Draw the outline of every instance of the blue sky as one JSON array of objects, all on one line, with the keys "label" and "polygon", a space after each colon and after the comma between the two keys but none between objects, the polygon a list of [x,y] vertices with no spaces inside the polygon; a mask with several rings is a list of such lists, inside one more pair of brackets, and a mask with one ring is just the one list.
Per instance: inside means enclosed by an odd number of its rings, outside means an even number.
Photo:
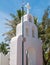
[{"label": "blue sky", "polygon": [[[5,22],[8,22],[4,19],[7,18],[11,20],[10,13],[16,14],[16,10],[21,9],[22,1],[23,0],[0,0],[0,42],[4,41],[4,37],[1,35],[5,32],[8,31],[8,30],[5,25]],[[27,2],[29,2],[31,7],[30,13],[34,16],[38,17],[38,21],[40,22],[44,13],[44,11],[50,4],[50,0],[24,0],[26,5]]]}]

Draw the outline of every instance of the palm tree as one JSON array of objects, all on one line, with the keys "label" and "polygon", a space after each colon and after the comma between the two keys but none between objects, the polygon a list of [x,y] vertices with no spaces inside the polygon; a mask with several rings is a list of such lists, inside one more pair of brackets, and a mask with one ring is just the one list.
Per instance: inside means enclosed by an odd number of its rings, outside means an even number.
[{"label": "palm tree", "polygon": [[5,39],[5,41],[10,41],[12,37],[14,37],[16,34],[16,28],[17,24],[21,22],[21,18],[25,13],[25,11],[17,10],[17,15],[15,15],[11,13],[10,15],[12,16],[13,20],[10,20],[6,19],[7,21],[8,22],[4,24],[6,24],[6,27],[7,25],[10,30],[2,35],[6,36]]},{"label": "palm tree", "polygon": [[[40,24],[38,28],[39,30],[39,38],[40,36],[43,42],[43,48],[42,46],[43,52],[43,56],[44,64],[47,65],[49,60],[50,60],[50,54],[49,56],[50,48],[50,20],[49,16],[50,12],[49,13],[50,9],[50,8],[47,8],[47,9],[44,14],[42,19],[42,23]],[[49,52],[48,50],[49,48]],[[49,23],[49,24],[48,25],[48,23]],[[47,52],[47,53],[46,54],[46,52]],[[47,55],[47,56],[46,57],[46,55]]]},{"label": "palm tree", "polygon": [[5,56],[9,51],[9,45],[3,42],[0,44],[0,52],[2,52]]},{"label": "palm tree", "polygon": [[38,18],[34,16],[33,19],[34,17],[34,23],[37,27],[38,25]]}]

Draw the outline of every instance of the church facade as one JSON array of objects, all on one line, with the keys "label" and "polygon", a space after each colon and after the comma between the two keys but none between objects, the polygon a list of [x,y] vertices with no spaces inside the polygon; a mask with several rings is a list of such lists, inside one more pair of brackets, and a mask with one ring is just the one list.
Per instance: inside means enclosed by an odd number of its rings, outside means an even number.
[{"label": "church facade", "polygon": [[[24,45],[24,56],[23,56],[24,58],[23,58],[24,65],[42,65],[43,64],[43,59],[42,59],[42,43],[41,40],[38,38],[38,29],[37,29],[37,26],[34,24],[34,19],[32,15],[28,13],[21,18],[21,23],[18,24],[16,28],[16,36],[11,39],[11,44],[10,44],[10,65],[22,65],[22,40]],[[24,33],[24,37],[22,37],[22,35],[23,33],[22,33],[22,28]],[[24,27],[21,26],[23,25]],[[22,21],[22,20],[24,20]],[[23,19],[22,19],[23,18]]]}]

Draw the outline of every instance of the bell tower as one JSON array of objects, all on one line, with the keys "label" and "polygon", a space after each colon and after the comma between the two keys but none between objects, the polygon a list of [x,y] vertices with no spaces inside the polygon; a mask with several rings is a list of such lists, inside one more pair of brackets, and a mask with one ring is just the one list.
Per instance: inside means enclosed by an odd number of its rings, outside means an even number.
[{"label": "bell tower", "polygon": [[[42,43],[40,39],[38,37],[38,31],[37,27],[34,23],[34,17],[29,13],[30,7],[29,3],[28,2],[26,6],[25,6],[27,9],[27,14],[26,14],[22,17],[21,18],[21,23],[18,24],[16,28],[16,36],[11,39],[10,50],[10,65],[42,65],[43,61],[42,56]],[[24,37],[23,35],[24,33]],[[24,48],[23,46],[24,44]],[[23,20],[23,18],[24,18],[24,19]],[[23,26],[24,26],[24,27],[23,28]]]}]

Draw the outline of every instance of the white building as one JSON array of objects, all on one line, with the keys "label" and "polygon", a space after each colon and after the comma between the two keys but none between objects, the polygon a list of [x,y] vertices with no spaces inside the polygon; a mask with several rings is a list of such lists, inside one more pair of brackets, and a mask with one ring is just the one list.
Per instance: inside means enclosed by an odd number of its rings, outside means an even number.
[{"label": "white building", "polygon": [[[27,6],[28,10],[27,8],[27,14],[25,15],[21,18],[21,23],[18,24],[16,28],[16,36],[11,39],[10,50],[10,65],[22,65],[22,61],[23,63],[22,59],[24,60],[24,64],[25,65],[42,65],[43,61],[42,60],[42,43],[40,39],[38,37],[38,30],[35,24],[34,23],[34,19],[32,15],[30,14],[29,13],[29,5]],[[23,42],[24,45],[24,55],[22,58],[22,42],[23,40],[24,44]],[[22,28],[24,33],[24,38],[22,38]],[[24,19],[24,20],[22,19],[23,17]],[[24,25],[24,27],[21,26]],[[22,21],[23,20],[23,23]],[[23,58],[24,56],[24,59]]]}]

